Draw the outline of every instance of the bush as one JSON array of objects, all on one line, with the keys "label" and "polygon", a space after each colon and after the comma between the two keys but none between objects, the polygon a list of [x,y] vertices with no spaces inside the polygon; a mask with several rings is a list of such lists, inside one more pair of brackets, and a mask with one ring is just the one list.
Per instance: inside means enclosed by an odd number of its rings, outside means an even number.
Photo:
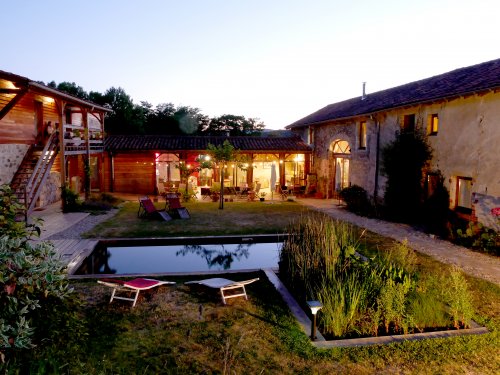
[{"label": "bush", "polygon": [[455,240],[458,244],[475,250],[482,251],[500,256],[500,234],[492,229],[484,227],[481,223],[468,222],[466,229],[458,229],[456,232],[457,235]]},{"label": "bush", "polygon": [[422,218],[428,231],[443,238],[448,238],[450,234],[449,231],[450,214],[449,203],[449,193],[444,184],[444,177],[439,173],[436,185],[433,190],[433,194],[424,201],[423,206],[423,214]]},{"label": "bush", "polygon": [[82,203],[77,193],[71,190],[71,189],[66,183],[61,190],[61,196],[63,203],[63,212],[67,213],[68,212],[76,212],[81,211],[82,207]]},{"label": "bush", "polygon": [[[39,229],[32,226],[26,227],[15,222],[13,213],[19,204],[11,193],[10,188],[2,187],[0,194],[2,202],[2,224],[0,232],[0,357],[2,361],[14,354],[15,350],[31,348],[46,339],[43,328],[48,326],[46,314],[40,314],[41,311],[46,311],[59,303],[63,302],[72,292],[67,281],[64,265],[60,262],[52,244],[48,242],[42,242],[32,245],[30,241],[34,233],[39,233]],[[51,322],[58,322],[57,316],[50,315]]]},{"label": "bush", "polygon": [[366,190],[361,187],[357,185],[352,185],[352,186],[345,188],[341,190],[340,195],[342,199],[346,204],[348,210],[357,214],[364,215],[368,215],[371,210],[371,205],[367,196]]}]

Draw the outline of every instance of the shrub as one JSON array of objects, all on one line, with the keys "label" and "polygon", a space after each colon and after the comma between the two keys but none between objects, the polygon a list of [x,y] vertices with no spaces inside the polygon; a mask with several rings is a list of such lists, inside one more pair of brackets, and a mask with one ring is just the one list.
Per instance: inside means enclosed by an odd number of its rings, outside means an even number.
[{"label": "shrub", "polygon": [[452,267],[446,277],[442,280],[443,288],[443,298],[450,308],[450,312],[453,319],[454,327],[458,329],[460,326],[469,327],[473,316],[472,297],[469,291],[467,282],[462,272],[457,267]]},{"label": "shrub", "polygon": [[415,132],[400,132],[396,134],[395,140],[386,146],[382,151],[382,171],[387,178],[386,188],[384,196],[385,211],[389,218],[393,220],[407,222],[417,222],[419,218],[423,194],[422,183],[423,173],[423,169],[432,155],[432,151],[425,138],[421,130],[415,128]]},{"label": "shrub", "polygon": [[[14,222],[12,213],[19,204],[8,188],[2,187],[1,194],[3,213],[8,213],[7,217],[3,216],[0,234],[0,307],[0,349],[1,359],[11,355],[14,349],[28,349],[41,342],[44,338],[42,327],[47,326],[47,315],[39,313],[62,301],[72,293],[66,278],[65,267],[59,260],[52,244],[47,242],[42,242],[32,245],[29,241],[34,233],[40,232],[32,227],[21,226]],[[51,320],[57,321],[57,317],[51,316]]]},{"label": "shrub", "polygon": [[366,190],[361,187],[357,185],[352,185],[352,186],[345,188],[341,190],[340,195],[342,199],[346,204],[349,211],[362,215],[366,215],[370,213],[371,209],[371,205],[368,199]]},{"label": "shrub", "polygon": [[61,198],[63,202],[63,212],[76,212],[81,211],[82,202],[81,201],[78,194],[76,192],[72,191],[68,184],[65,184],[62,189],[61,192]]},{"label": "shrub", "polygon": [[461,245],[473,249],[490,253],[497,255],[500,255],[500,234],[492,229],[484,227],[481,223],[468,222],[466,229],[458,229],[456,232],[456,242]]},{"label": "shrub", "polygon": [[423,206],[423,214],[422,218],[427,230],[432,233],[447,239],[450,233],[448,228],[450,219],[449,198],[449,193],[444,184],[444,177],[439,173],[436,184],[433,190],[433,194],[424,201]]}]

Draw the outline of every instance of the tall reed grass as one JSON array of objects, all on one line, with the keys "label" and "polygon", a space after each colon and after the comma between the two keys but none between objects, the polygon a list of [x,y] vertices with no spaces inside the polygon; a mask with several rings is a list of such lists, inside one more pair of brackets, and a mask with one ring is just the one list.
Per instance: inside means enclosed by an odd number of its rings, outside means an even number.
[{"label": "tall reed grass", "polygon": [[324,306],[320,315],[320,324],[325,334],[340,338],[358,336],[377,335],[381,332],[389,333],[408,333],[437,327],[452,326],[458,328],[468,325],[472,316],[471,301],[465,280],[459,271],[454,269],[445,276],[438,277],[418,273],[415,254],[405,241],[398,243],[391,249],[371,259],[361,259],[357,253],[360,247],[360,239],[364,232],[347,223],[333,220],[325,215],[311,215],[303,217],[289,227],[289,236],[283,245],[280,256],[280,276],[299,300],[303,302],[312,299],[319,299]]}]

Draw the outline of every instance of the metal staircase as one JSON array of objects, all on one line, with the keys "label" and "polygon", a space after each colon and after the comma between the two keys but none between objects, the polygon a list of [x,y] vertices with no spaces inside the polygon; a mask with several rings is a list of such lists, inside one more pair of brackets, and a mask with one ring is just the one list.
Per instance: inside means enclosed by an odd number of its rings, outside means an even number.
[{"label": "metal staircase", "polygon": [[25,206],[25,210],[24,214],[25,218],[31,213],[40,194],[43,185],[50,173],[51,168],[59,151],[58,131],[52,133],[43,148],[35,146],[30,147],[17,171],[14,176],[10,185],[17,197],[20,203]]}]

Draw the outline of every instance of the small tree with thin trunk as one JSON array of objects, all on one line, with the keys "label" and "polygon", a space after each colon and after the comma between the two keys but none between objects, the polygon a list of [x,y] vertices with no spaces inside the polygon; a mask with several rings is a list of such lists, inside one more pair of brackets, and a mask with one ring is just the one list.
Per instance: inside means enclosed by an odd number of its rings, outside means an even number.
[{"label": "small tree with thin trunk", "polygon": [[216,146],[209,143],[206,152],[210,158],[208,161],[203,158],[197,160],[200,164],[200,169],[207,168],[212,168],[210,169],[218,168],[220,172],[220,184],[221,188],[219,200],[219,209],[224,209],[224,167],[230,162],[237,162],[238,167],[242,167],[244,163],[248,161],[246,157],[241,155],[239,151],[227,140],[225,140],[222,145],[220,144]]}]

